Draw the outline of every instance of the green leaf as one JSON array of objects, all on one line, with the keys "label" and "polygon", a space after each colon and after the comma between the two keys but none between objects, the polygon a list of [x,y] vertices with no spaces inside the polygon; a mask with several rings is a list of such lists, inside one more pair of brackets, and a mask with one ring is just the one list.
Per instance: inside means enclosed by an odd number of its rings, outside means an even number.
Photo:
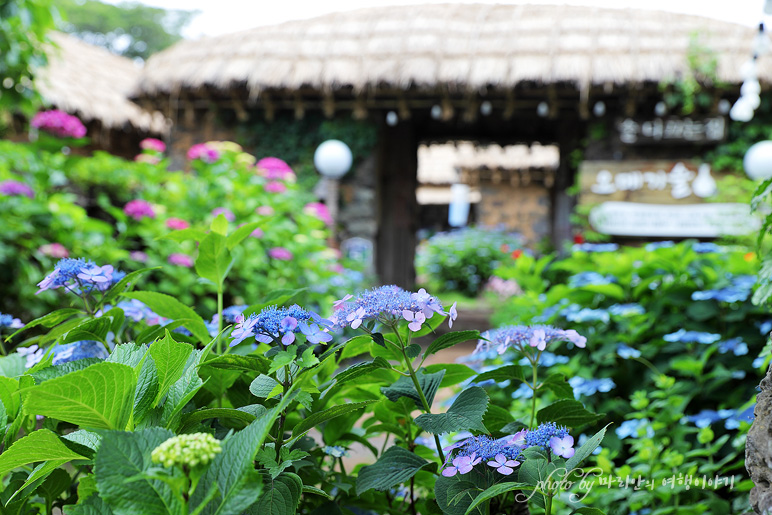
[{"label": "green leaf", "polygon": [[24,374],[26,369],[25,366],[26,359],[22,354],[14,353],[8,356],[0,357],[0,377],[5,377],[14,378]]},{"label": "green leaf", "polygon": [[472,381],[475,383],[479,383],[484,381],[491,380],[498,382],[508,381],[506,380],[523,382],[525,380],[524,371],[524,367],[517,365],[507,365],[480,374]]},{"label": "green leaf", "polygon": [[190,308],[183,304],[173,297],[161,293],[145,291],[122,293],[121,296],[138,300],[145,304],[158,315],[177,321],[182,321],[184,325],[200,342],[205,343],[211,340],[208,330],[204,322],[198,314]]},{"label": "green leaf", "polygon": [[193,428],[202,421],[210,419],[229,419],[241,422],[245,426],[254,421],[256,417],[254,415],[244,411],[230,408],[209,408],[199,410],[184,414],[181,419],[181,427],[180,432],[184,433]]},{"label": "green leaf", "polygon": [[179,423],[180,412],[202,387],[204,383],[197,373],[198,366],[202,355],[204,351],[200,350],[194,350],[190,355],[186,364],[184,373],[170,388],[163,406],[163,411],[161,419],[164,426],[168,428],[175,428]]},{"label": "green leaf", "polygon": [[[434,490],[436,500],[444,515],[464,515],[468,507],[477,495],[488,486],[487,482],[483,474],[459,474],[450,477],[441,476],[436,479]],[[485,515],[488,513],[479,507],[472,512],[476,515]]]},{"label": "green leaf", "polygon": [[383,357],[376,357],[373,361],[358,363],[349,367],[337,374],[334,378],[339,385],[350,381],[379,369],[392,369],[392,367]]},{"label": "green leaf", "polygon": [[36,490],[36,493],[44,498],[50,505],[57,499],[70,487],[72,481],[70,476],[65,470],[57,468],[51,471],[47,478],[40,485]]},{"label": "green leaf", "polygon": [[467,366],[462,364],[450,363],[439,363],[424,367],[424,370],[429,373],[434,373],[444,369],[445,373],[440,384],[440,388],[454,386],[474,376],[476,372]]},{"label": "green leaf", "polygon": [[262,221],[248,223],[236,229],[232,234],[227,237],[227,241],[226,243],[228,250],[233,250],[237,246],[245,239],[256,229],[264,224],[266,220],[260,220]]},{"label": "green leaf", "polygon": [[[0,399],[5,409],[5,415],[12,418],[15,418],[20,406],[20,397],[18,393],[19,387],[19,381],[16,379],[0,376]],[[4,418],[0,420],[4,425],[6,421]]]},{"label": "green leaf", "polygon": [[[80,477],[78,482],[77,491],[78,503],[81,504],[86,499],[94,494],[98,494],[98,492],[95,474],[91,473],[81,476]],[[67,513],[66,508],[64,513]]]},{"label": "green leaf", "polygon": [[365,407],[378,401],[374,400],[369,400],[360,402],[337,405],[322,411],[316,412],[305,418],[293,428],[292,438],[296,438],[320,424],[337,417]]},{"label": "green leaf", "polygon": [[280,393],[282,389],[280,384],[276,380],[269,376],[262,374],[252,381],[249,388],[250,392],[255,396],[259,398],[270,398]]},{"label": "green leaf", "polygon": [[609,283],[611,284],[589,284],[577,289],[598,294],[617,300],[624,300],[626,296],[623,288],[617,284]]},{"label": "green leaf", "polygon": [[243,315],[247,318],[250,314],[257,313],[267,306],[273,305],[282,306],[299,294],[306,290],[306,288],[302,288],[300,289],[282,289],[274,290],[264,298],[262,303],[251,305],[243,311]]},{"label": "green leaf", "polygon": [[469,506],[465,512],[467,515],[471,513],[480,505],[498,496],[515,490],[532,489],[529,485],[517,482],[508,482],[504,483],[499,483],[492,486],[479,494]]},{"label": "green leaf", "polygon": [[[420,397],[410,377],[401,376],[391,387],[382,387],[380,390],[390,401],[395,402],[402,397],[407,397],[413,400],[419,409],[423,409]],[[426,373],[422,370],[418,370],[416,374],[419,384],[425,396],[429,406],[431,406],[435,395],[442,381],[445,371],[443,370],[433,373]]]},{"label": "green leaf", "polygon": [[148,346],[143,344],[131,343],[124,343],[126,344],[116,345],[111,355],[104,361],[124,364],[138,371],[139,371],[138,367],[141,363],[148,351]]},{"label": "green leaf", "polygon": [[24,411],[28,414],[43,415],[87,428],[102,429],[124,429],[130,417],[134,401],[134,393],[137,381],[133,368],[118,363],[102,362],[51,380],[36,386],[22,390]]},{"label": "green leaf", "polygon": [[288,395],[263,417],[257,419],[243,430],[238,432],[223,442],[221,453],[217,455],[204,474],[190,500],[190,507],[201,505],[211,488],[216,484],[217,492],[213,500],[202,510],[201,515],[239,515],[257,500],[261,490],[261,475],[254,470],[254,459],[274,422],[291,401],[293,397]]},{"label": "green leaf", "polygon": [[591,507],[581,507],[571,512],[571,515],[577,514],[578,515],[605,515],[605,512],[597,508]]},{"label": "green leaf", "polygon": [[218,356],[201,364],[201,366],[209,366],[214,368],[261,373],[265,373],[269,369],[270,361],[260,356],[245,356],[233,354]]},{"label": "green leaf", "polygon": [[559,398],[570,399],[574,399],[574,394],[573,389],[566,380],[564,374],[553,374],[546,378],[542,384],[543,387],[546,387],[552,391]]},{"label": "green leaf", "polygon": [[559,425],[564,425],[570,428],[575,428],[596,422],[601,419],[605,415],[593,413],[585,409],[582,403],[573,399],[561,399],[541,409],[537,413],[537,419],[539,423],[550,422],[554,422]]},{"label": "green leaf", "polygon": [[141,366],[138,376],[133,409],[134,419],[135,426],[143,421],[148,412],[152,409],[159,390],[159,383],[158,374],[154,359],[149,356],[141,362]]},{"label": "green leaf", "polygon": [[392,446],[382,454],[374,464],[361,468],[357,477],[356,492],[358,496],[371,489],[385,491],[410,479],[420,470],[431,464],[427,460],[401,447]]},{"label": "green leaf", "polygon": [[103,301],[103,305],[111,303],[122,293],[124,293],[126,289],[129,285],[134,286],[141,275],[142,275],[150,271],[161,269],[161,267],[156,267],[146,268],[134,271],[127,274],[107,292]]},{"label": "green leaf", "polygon": [[195,228],[185,228],[187,229],[175,230],[158,237],[157,239],[168,239],[180,243],[187,241],[199,241],[205,237],[207,233],[201,229]]},{"label": "green leaf", "polygon": [[580,448],[576,450],[573,456],[566,461],[566,469],[570,471],[579,466],[586,458],[590,456],[595,449],[599,446],[603,439],[608,425],[607,425],[590,438],[586,440],[584,444]]},{"label": "green leaf", "polygon": [[104,361],[104,360],[97,358],[86,358],[64,363],[60,365],[50,366],[33,373],[29,374],[35,381],[36,384],[40,384],[46,381],[54,378],[63,376],[69,373],[87,368],[92,365]]},{"label": "green leaf", "polygon": [[111,431],[105,434],[96,455],[95,472],[99,494],[112,509],[116,515],[134,515],[138,513],[145,515],[167,515],[182,514],[183,507],[169,485],[162,481],[145,477],[142,474],[152,467],[151,454],[154,449],[175,434],[170,431],[155,427],[132,432]]},{"label": "green leaf", "polygon": [[301,492],[306,493],[314,494],[319,496],[324,497],[329,500],[334,500],[334,497],[329,494],[323,490],[314,486],[304,485]]},{"label": "green leaf", "polygon": [[295,515],[300,500],[300,496],[304,489],[302,481],[296,474],[284,472],[273,480],[268,474],[263,473],[264,489],[257,502],[255,511],[261,515]]},{"label": "green leaf", "polygon": [[64,308],[52,312],[29,322],[9,336],[7,339],[10,340],[18,334],[31,328],[41,325],[45,327],[50,328],[55,326],[77,314],[83,313],[79,310],[74,308]]},{"label": "green leaf", "polygon": [[489,400],[485,390],[479,387],[471,387],[461,392],[446,413],[438,414],[421,414],[415,420],[416,424],[427,432],[434,434],[475,430],[488,432],[482,421],[483,416],[486,412]]},{"label": "green leaf", "polygon": [[460,343],[472,340],[477,340],[481,337],[479,331],[473,330],[467,331],[457,331],[444,334],[435,339],[429,346],[424,354],[424,358],[431,355]]},{"label": "green leaf", "polygon": [[69,331],[66,336],[61,340],[63,344],[86,340],[93,340],[105,343],[106,334],[110,331],[112,323],[112,319],[104,317],[91,319],[85,321]]},{"label": "green leaf", "polygon": [[[90,495],[85,501],[76,505],[64,505],[62,509],[65,515],[114,515],[114,513],[101,497],[97,495]],[[78,499],[81,499],[80,494]]]},{"label": "green leaf", "polygon": [[406,355],[409,359],[413,359],[420,355],[421,351],[421,346],[415,343],[413,343],[408,346],[405,350]]},{"label": "green leaf", "polygon": [[61,441],[69,448],[73,451],[89,459],[93,459],[94,456],[101,442],[101,437],[99,434],[82,429],[66,434],[61,437]]},{"label": "green leaf", "polygon": [[[196,272],[202,277],[217,285],[219,291],[233,263],[233,259],[226,245],[226,239],[224,235],[214,231],[206,235],[199,245],[199,251],[195,263]],[[215,223],[220,217],[221,215],[215,219]]]},{"label": "green leaf", "polygon": [[508,424],[514,421],[514,418],[510,411],[494,404],[490,404],[483,418],[483,422],[486,428],[492,433],[499,432]]},{"label": "green leaf", "polygon": [[52,470],[70,461],[85,458],[81,455],[70,450],[59,438],[56,434],[47,429],[40,429],[16,441],[13,445],[0,455],[0,477],[4,476],[13,469],[33,463],[46,461],[50,465]]},{"label": "green leaf", "polygon": [[159,388],[153,403],[153,408],[157,405],[161,398],[165,395],[172,384],[179,380],[183,373],[189,356],[194,348],[191,345],[175,341],[167,330],[165,337],[161,340],[157,341],[150,345],[149,352],[156,366]]}]

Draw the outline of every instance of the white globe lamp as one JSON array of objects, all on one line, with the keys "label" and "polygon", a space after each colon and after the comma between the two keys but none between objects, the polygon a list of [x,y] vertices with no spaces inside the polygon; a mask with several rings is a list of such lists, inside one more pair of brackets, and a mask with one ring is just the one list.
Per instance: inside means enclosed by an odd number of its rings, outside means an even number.
[{"label": "white globe lamp", "polygon": [[337,140],[327,140],[319,145],[314,154],[314,164],[316,168],[322,176],[328,179],[339,179],[345,175],[351,167],[353,160],[351,149],[344,142]]},{"label": "white globe lamp", "polygon": [[747,175],[754,180],[765,180],[772,177],[772,141],[767,140],[755,144],[749,148],[744,157],[743,161],[743,165]]}]

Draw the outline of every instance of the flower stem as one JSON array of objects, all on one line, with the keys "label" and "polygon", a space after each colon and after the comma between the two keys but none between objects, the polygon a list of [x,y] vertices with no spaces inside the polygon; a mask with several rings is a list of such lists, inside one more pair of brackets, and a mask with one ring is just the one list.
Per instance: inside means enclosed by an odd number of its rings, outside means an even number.
[{"label": "flower stem", "polygon": [[[285,419],[286,421],[286,410],[283,410],[280,415],[278,431],[275,445],[276,447],[276,462],[281,463],[280,453],[283,442]],[[284,370],[284,380],[282,381],[283,391],[282,399],[288,393],[291,383],[289,367],[285,365]]]},{"label": "flower stem", "polygon": [[217,298],[218,319],[217,344],[217,353],[222,355],[222,336],[221,334],[223,326],[223,292],[221,287],[218,287]]},{"label": "flower stem", "polygon": [[533,393],[532,394],[532,402],[531,417],[529,425],[529,428],[532,429],[535,427],[534,425],[536,417],[536,401],[537,379],[537,362],[531,360],[532,370],[532,377],[533,381],[532,386]]}]

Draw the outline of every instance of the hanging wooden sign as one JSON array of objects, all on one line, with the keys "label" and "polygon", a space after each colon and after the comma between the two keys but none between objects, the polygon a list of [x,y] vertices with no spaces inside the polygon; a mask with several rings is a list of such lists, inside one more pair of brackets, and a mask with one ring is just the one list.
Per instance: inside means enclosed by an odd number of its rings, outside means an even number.
[{"label": "hanging wooden sign", "polygon": [[716,143],[726,139],[727,125],[724,117],[718,116],[707,118],[698,119],[674,117],[659,117],[645,120],[630,118],[618,119],[615,124],[619,139],[623,143],[629,145],[673,144],[686,143]]}]

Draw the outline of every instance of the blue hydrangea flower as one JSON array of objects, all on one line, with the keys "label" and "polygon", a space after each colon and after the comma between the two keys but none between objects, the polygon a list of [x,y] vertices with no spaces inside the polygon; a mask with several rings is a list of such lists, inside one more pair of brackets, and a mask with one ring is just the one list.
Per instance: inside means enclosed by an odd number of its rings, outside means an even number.
[{"label": "blue hydrangea flower", "polygon": [[766,360],[767,356],[760,356],[756,358],[755,358],[753,362],[752,363],[752,367],[755,368],[759,368],[763,366]]},{"label": "blue hydrangea flower", "polygon": [[617,386],[611,378],[590,379],[586,379],[578,376],[574,376],[567,381],[574,391],[575,398],[579,399],[582,395],[587,396],[591,396],[598,392],[607,393]]},{"label": "blue hydrangea flower", "polygon": [[24,326],[20,319],[15,318],[11,315],[0,312],[0,329],[7,328],[12,329],[16,329],[20,328]]},{"label": "blue hydrangea flower", "polygon": [[731,415],[726,418],[725,424],[725,428],[729,430],[738,429],[743,422],[748,423],[752,423],[755,418],[754,409],[755,411],[756,402],[743,410],[733,410]]},{"label": "blue hydrangea flower", "polygon": [[234,346],[250,337],[254,337],[257,342],[270,343],[278,341],[287,346],[294,342],[296,333],[303,332],[310,343],[329,342],[333,337],[328,331],[331,322],[322,318],[315,313],[306,310],[297,305],[286,308],[281,308],[274,306],[264,308],[260,313],[251,315],[245,319],[241,319],[232,332],[230,346]]},{"label": "blue hydrangea flower", "polygon": [[571,304],[560,311],[560,315],[570,322],[579,323],[596,322],[600,322],[604,324],[608,324],[610,320],[610,316],[608,311],[603,309],[599,309],[583,308],[576,304]]},{"label": "blue hydrangea flower", "polygon": [[114,269],[112,265],[97,266],[91,261],[87,261],[81,258],[64,258],[57,263],[53,271],[44,278],[38,285],[39,289],[37,293],[50,289],[57,289],[62,287],[69,291],[77,293],[95,290],[106,291],[113,283]]},{"label": "blue hydrangea flower", "polygon": [[[470,437],[442,449],[448,453],[442,474],[446,477],[451,477],[459,473],[463,474],[471,471],[473,467],[482,461],[496,461],[497,456],[504,458],[504,467],[509,460],[514,461],[518,459],[525,444],[524,436],[526,432],[522,431],[517,434],[498,439],[486,435],[474,436]],[[508,472],[505,468],[501,473]],[[510,468],[518,465],[509,465]]]},{"label": "blue hydrangea flower", "polygon": [[736,356],[748,355],[749,350],[747,344],[739,337],[719,342],[718,348],[720,353],[725,354],[731,352]]},{"label": "blue hydrangea flower", "polygon": [[760,324],[759,330],[761,335],[769,335],[770,332],[772,332],[772,320],[767,320]]},{"label": "blue hydrangea flower", "polygon": [[[553,422],[547,422],[539,425],[536,430],[529,430],[525,432],[524,438],[526,446],[529,447],[538,446],[545,450],[551,449],[551,439],[556,437],[562,441],[567,436],[569,436],[568,430],[563,426],[559,426]],[[571,444],[573,444],[573,439],[571,439]],[[564,447],[562,444],[560,448]]]},{"label": "blue hydrangea flower", "polygon": [[718,410],[720,411],[704,409],[695,415],[686,416],[682,421],[687,421],[694,424],[697,428],[705,428],[719,421],[726,419],[734,413],[733,410]]},{"label": "blue hydrangea flower", "polygon": [[517,389],[511,395],[513,399],[529,399],[533,397],[533,389],[529,385],[525,383],[521,383]]},{"label": "blue hydrangea flower", "polygon": [[715,243],[709,242],[696,242],[692,244],[692,249],[697,253],[716,253],[721,251],[721,247]]},{"label": "blue hydrangea flower", "polygon": [[341,458],[348,455],[346,449],[340,446],[326,446],[321,450],[326,454],[331,456],[335,458]]},{"label": "blue hydrangea flower", "polygon": [[641,351],[620,343],[617,347],[617,353],[622,359],[639,358],[641,355]]},{"label": "blue hydrangea flower", "polygon": [[721,338],[721,334],[693,331],[687,331],[683,329],[679,329],[678,331],[663,336],[663,340],[670,342],[690,343],[697,342],[704,344],[709,344],[717,342]]},{"label": "blue hydrangea flower", "polygon": [[608,311],[611,315],[624,317],[643,314],[646,312],[643,306],[637,303],[628,303],[626,304],[616,304],[609,307]]},{"label": "blue hydrangea flower", "polygon": [[645,250],[651,252],[660,249],[665,248],[669,248],[675,246],[675,242],[671,241],[662,241],[658,242],[654,242],[650,243],[645,246]]},{"label": "blue hydrangea flower", "polygon": [[530,347],[535,347],[540,351],[545,350],[547,345],[560,341],[569,342],[581,348],[586,347],[586,339],[574,330],[564,330],[544,325],[525,326],[520,325],[516,326],[506,326],[484,332],[481,336],[486,339],[479,340],[475,352],[485,352],[494,347],[502,355],[507,349],[512,348],[521,352]]},{"label": "blue hydrangea flower", "polygon": [[[330,320],[339,328],[350,327],[357,330],[364,322],[371,321],[388,325],[404,320],[410,322],[409,327],[411,331],[417,331],[421,329],[423,323],[437,313],[441,315],[447,315],[438,299],[428,294],[423,288],[416,292],[410,292],[393,285],[388,285],[365,291],[355,298],[348,295],[334,304],[334,313]],[[452,313],[455,320],[456,313]]]},{"label": "blue hydrangea flower", "polygon": [[[85,340],[62,345],[55,345],[53,348],[52,365],[58,365],[69,362],[87,358],[94,358],[105,359],[110,355],[102,343],[95,341]],[[17,348],[17,353],[26,357],[25,367],[30,368],[40,362],[46,351],[35,345],[28,347]]]},{"label": "blue hydrangea flower", "polygon": [[714,300],[729,303],[746,301],[750,296],[757,277],[749,275],[741,275],[733,277],[729,286],[723,288],[700,291],[696,291],[692,293],[692,300]]},{"label": "blue hydrangea flower", "polygon": [[575,252],[579,251],[591,253],[608,252],[614,252],[619,249],[619,245],[614,243],[584,243],[580,244],[574,244],[571,250]]},{"label": "blue hydrangea flower", "polygon": [[641,432],[645,429],[645,436],[651,439],[654,435],[654,431],[649,420],[646,417],[641,419],[635,419],[624,421],[614,430],[619,439],[624,439],[628,437],[632,437],[636,438],[639,437]]},{"label": "blue hydrangea flower", "polygon": [[591,285],[602,285],[614,283],[616,282],[616,278],[610,274],[605,276],[593,271],[585,271],[574,275],[569,278],[568,283],[568,287],[576,288]]}]

